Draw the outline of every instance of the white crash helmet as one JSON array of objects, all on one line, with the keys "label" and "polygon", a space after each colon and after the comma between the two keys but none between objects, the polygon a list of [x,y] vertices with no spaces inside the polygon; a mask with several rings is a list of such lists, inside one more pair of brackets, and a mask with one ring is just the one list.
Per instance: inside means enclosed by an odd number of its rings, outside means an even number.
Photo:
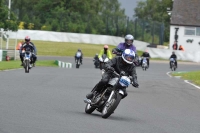
[{"label": "white crash helmet", "polygon": [[122,58],[126,63],[131,64],[133,63],[135,56],[135,52],[133,50],[129,49],[125,49],[123,53],[122,54]]},{"label": "white crash helmet", "polygon": [[125,37],[125,42],[127,45],[131,45],[133,43],[134,39],[134,38],[131,34],[127,34]]}]

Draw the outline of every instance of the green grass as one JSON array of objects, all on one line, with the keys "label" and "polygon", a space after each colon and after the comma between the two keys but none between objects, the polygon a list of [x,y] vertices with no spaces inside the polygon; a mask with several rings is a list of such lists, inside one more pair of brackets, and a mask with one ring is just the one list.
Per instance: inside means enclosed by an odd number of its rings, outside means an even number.
[{"label": "green grass", "polygon": [[[33,40],[32,42],[34,43],[36,47],[38,52],[37,54],[39,55],[43,55],[48,56],[46,55],[55,56],[74,56],[77,50],[77,49],[81,49],[83,53],[84,57],[94,57],[95,54],[100,52],[101,48],[102,50],[104,45],[98,44],[91,44],[79,43],[63,42],[59,42],[45,41],[41,41]],[[9,41],[9,49],[14,49],[15,47],[15,40],[11,39]],[[108,45],[110,50],[111,50],[117,46],[109,45]],[[3,41],[3,49],[7,48],[6,47],[6,43],[7,42]],[[142,53],[142,51],[137,51],[138,55],[141,55]],[[18,41],[20,41],[19,39]],[[114,54],[113,56],[115,56]]]},{"label": "green grass", "polygon": [[191,72],[175,72],[171,74],[174,76],[180,76],[184,79],[189,80],[195,84],[198,85],[200,85],[200,71],[193,71]]},{"label": "green grass", "polygon": [[[11,60],[13,61],[1,61],[0,64],[0,70],[13,69],[19,68],[23,68],[21,65],[20,67],[21,61],[17,60],[15,61]],[[56,67],[57,65],[56,66],[55,61],[49,60],[45,60],[43,61],[38,61],[36,62],[36,66],[42,66],[51,67],[49,66],[53,67]]]}]

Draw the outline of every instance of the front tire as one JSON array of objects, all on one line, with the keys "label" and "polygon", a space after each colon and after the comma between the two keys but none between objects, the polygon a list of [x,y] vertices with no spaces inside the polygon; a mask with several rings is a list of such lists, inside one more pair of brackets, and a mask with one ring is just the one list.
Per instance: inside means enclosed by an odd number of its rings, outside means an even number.
[{"label": "front tire", "polygon": [[90,114],[97,108],[91,106],[91,105],[87,103],[85,109],[85,113]]},{"label": "front tire", "polygon": [[115,95],[114,96],[111,100],[111,103],[106,103],[106,104],[103,109],[102,112],[102,118],[106,118],[105,119],[109,117],[114,111],[116,109],[122,98],[122,95],[118,93]]},{"label": "front tire", "polygon": [[29,64],[30,64],[29,60],[25,60],[25,73],[29,73]]}]

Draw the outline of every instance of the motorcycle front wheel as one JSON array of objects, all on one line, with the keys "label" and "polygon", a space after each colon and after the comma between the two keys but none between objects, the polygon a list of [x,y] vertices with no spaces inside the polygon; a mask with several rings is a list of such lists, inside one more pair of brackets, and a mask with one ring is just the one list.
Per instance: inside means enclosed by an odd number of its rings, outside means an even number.
[{"label": "motorcycle front wheel", "polygon": [[29,73],[29,64],[30,64],[29,60],[25,60],[25,68],[24,66],[25,70],[25,73]]},{"label": "motorcycle front wheel", "polygon": [[114,95],[110,101],[111,102],[107,102],[102,111],[102,118],[108,118],[114,111],[116,109],[122,98],[122,95],[118,93],[115,95]]},{"label": "motorcycle front wheel", "polygon": [[85,113],[90,114],[97,108],[91,106],[91,105],[87,103],[85,109]]}]

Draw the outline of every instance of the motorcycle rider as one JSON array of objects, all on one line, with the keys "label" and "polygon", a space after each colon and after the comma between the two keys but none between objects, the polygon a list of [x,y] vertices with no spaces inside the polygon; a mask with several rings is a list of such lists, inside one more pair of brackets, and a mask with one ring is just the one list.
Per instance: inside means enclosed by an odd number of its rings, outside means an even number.
[{"label": "motorcycle rider", "polygon": [[93,60],[94,61],[94,65],[98,67],[99,66],[99,62],[98,53],[96,53]]},{"label": "motorcycle rider", "polygon": [[135,59],[134,63],[135,65],[139,65],[140,64],[138,54],[137,56],[137,51],[135,45],[133,44],[134,40],[134,38],[131,34],[127,34],[125,37],[125,42],[119,43],[116,49],[115,47],[112,51],[112,53],[117,55],[120,56],[125,49],[130,49],[134,51],[135,53],[135,58],[134,61]]},{"label": "motorcycle rider", "polygon": [[126,49],[130,49],[134,51],[136,54],[136,48],[133,44],[134,38],[131,34],[127,34],[125,37],[125,42],[119,43],[116,49],[115,47],[112,51],[113,54],[121,55],[124,50]]},{"label": "motorcycle rider", "polygon": [[108,58],[110,61],[112,59],[112,55],[110,49],[109,51],[109,46],[108,45],[104,45],[104,49],[101,50],[98,56],[98,58],[102,58],[102,55],[105,54]]},{"label": "motorcycle rider", "polygon": [[79,59],[80,57],[80,62],[82,65],[83,54],[81,50],[82,49],[78,49],[74,57],[75,57],[75,64],[78,57]]},{"label": "motorcycle rider", "polygon": [[[175,64],[176,68],[178,68],[177,63],[177,57],[174,51],[173,51],[171,56],[169,57],[172,58],[175,60]],[[169,63],[170,65],[170,70],[172,68],[171,64],[171,60]]]},{"label": "motorcycle rider", "polygon": [[[144,52],[143,53],[141,56],[141,57],[147,57],[146,58],[148,67],[149,69],[149,63],[150,53],[149,55],[148,50],[147,50]],[[143,58],[141,60],[141,64],[142,66]]]},{"label": "motorcycle rider", "polygon": [[24,50],[28,50],[29,49],[32,53],[31,62],[29,63],[34,65],[32,66],[35,66],[35,63],[37,59],[37,55],[36,57],[37,53],[37,50],[33,42],[29,41],[31,40],[29,36],[26,36],[25,39],[25,41],[20,48],[19,52],[20,54],[20,58],[22,63],[21,66],[23,66],[24,57],[25,53],[21,52]]},{"label": "motorcycle rider", "polygon": [[94,57],[94,60],[99,60],[98,55],[98,53],[96,53]]},{"label": "motorcycle rider", "polygon": [[[129,49],[126,49],[122,54],[122,56],[117,56],[107,62],[105,66],[105,70],[106,70],[104,74],[102,75],[102,79],[96,85],[90,93],[86,95],[86,98],[89,99],[93,98],[94,93],[96,90],[97,94],[104,86],[108,84],[109,80],[114,76],[112,72],[112,71],[116,71],[117,73],[121,73],[119,72],[124,71],[126,76],[132,76],[132,84],[134,87],[138,87],[139,85],[137,80],[137,76],[135,66],[133,63],[135,55],[134,51]],[[124,90],[124,96],[123,98],[127,96],[127,93],[125,88]]]}]

